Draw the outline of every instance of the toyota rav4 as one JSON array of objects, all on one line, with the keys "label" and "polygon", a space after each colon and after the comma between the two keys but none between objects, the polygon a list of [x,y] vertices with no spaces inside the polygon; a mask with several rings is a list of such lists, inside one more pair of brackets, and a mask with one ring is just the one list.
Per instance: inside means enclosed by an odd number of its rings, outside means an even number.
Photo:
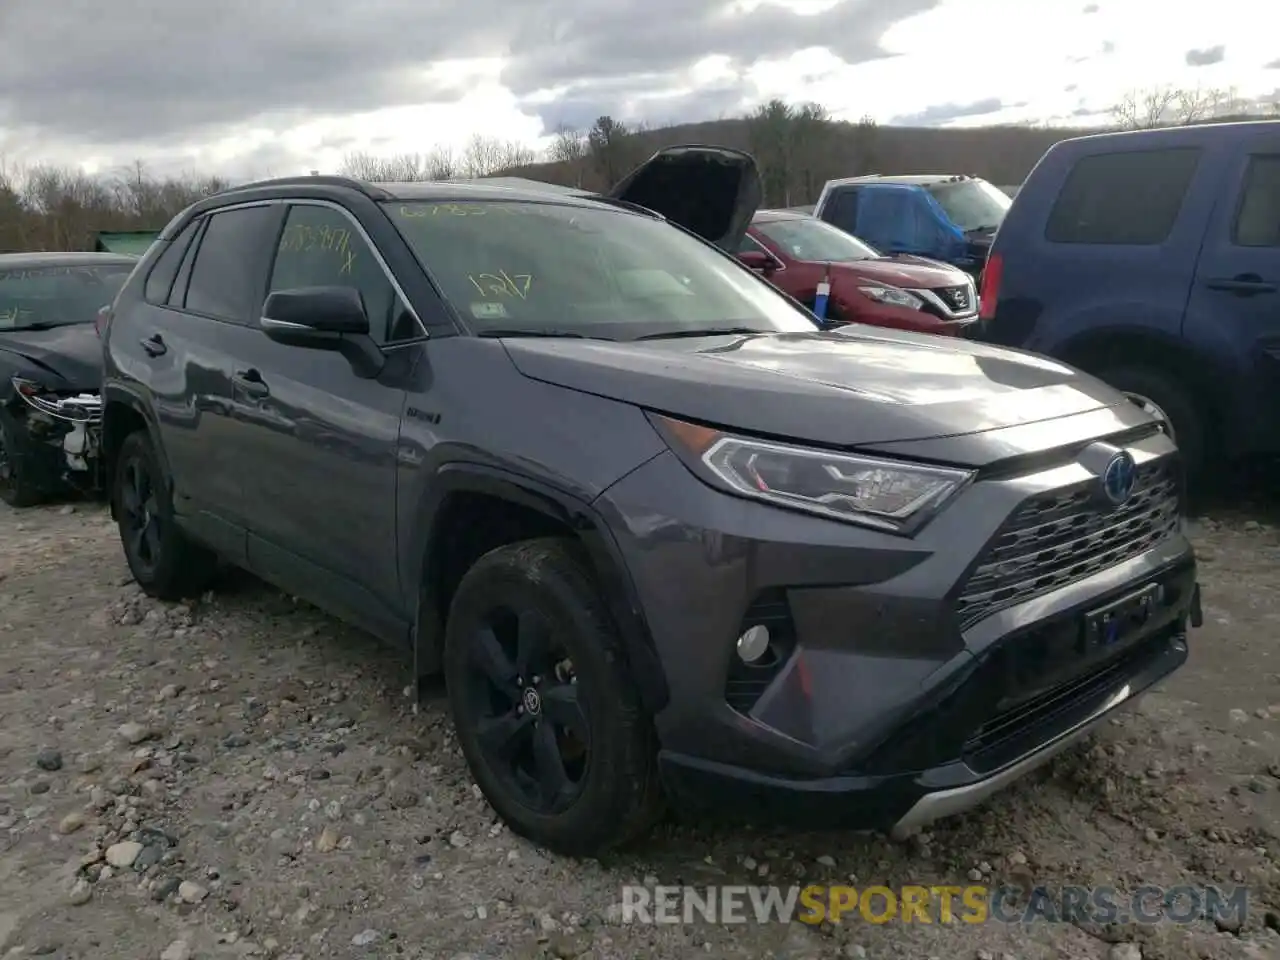
[{"label": "toyota rav4", "polygon": [[129,567],[144,591],[168,599],[205,589],[220,562],[245,568],[406,650],[419,678],[442,671],[460,742],[478,787],[513,829],[557,851],[591,855],[641,834],[667,801],[755,818],[905,831],[976,803],[1066,746],[1186,660],[1186,627],[1199,616],[1195,561],[1180,524],[1181,474],[1176,449],[1155,419],[1101,382],[1047,358],[964,341],[855,325],[821,333],[805,309],[732,257],[760,197],[752,158],[720,148],[681,147],[660,152],[606,196],[524,182],[373,184],[323,176],[250,184],[199,202],[173,220],[126,284],[105,326],[104,447],[114,479],[112,502]]}]

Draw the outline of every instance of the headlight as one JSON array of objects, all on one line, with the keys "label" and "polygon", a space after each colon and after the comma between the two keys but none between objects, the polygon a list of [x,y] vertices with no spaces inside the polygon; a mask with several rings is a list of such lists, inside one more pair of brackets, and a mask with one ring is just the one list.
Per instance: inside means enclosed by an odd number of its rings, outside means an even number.
[{"label": "headlight", "polygon": [[872,300],[889,305],[919,310],[923,305],[923,301],[908,291],[893,287],[872,285],[868,286],[859,286],[859,291]]},{"label": "headlight", "polygon": [[719,433],[715,430],[655,416],[661,426],[716,479],[738,494],[780,505],[888,531],[900,531],[927,517],[970,480],[972,472],[779,444]]}]

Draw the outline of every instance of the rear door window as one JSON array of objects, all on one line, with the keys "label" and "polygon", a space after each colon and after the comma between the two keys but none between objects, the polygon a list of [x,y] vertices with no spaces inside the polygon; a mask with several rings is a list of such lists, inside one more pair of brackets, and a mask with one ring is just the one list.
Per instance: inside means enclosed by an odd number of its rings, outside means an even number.
[{"label": "rear door window", "polygon": [[1158,150],[1131,151],[1081,157],[1071,170],[1049,215],[1045,236],[1048,241],[1060,243],[1131,245],[1153,245],[1162,243],[1172,232],[1201,156],[1199,148],[1171,148]]},{"label": "rear door window", "polygon": [[825,205],[821,219],[849,232],[856,232],[858,208],[859,191],[855,188],[843,188],[834,192],[829,203]]},{"label": "rear door window", "polygon": [[1247,171],[1232,238],[1235,245],[1249,247],[1280,247],[1280,154],[1251,156]]},{"label": "rear door window", "polygon": [[280,211],[277,205],[236,208],[212,214],[199,244],[185,294],[184,306],[187,310],[217,319],[246,324],[256,321],[265,295],[266,274],[269,268],[269,236],[274,237]]},{"label": "rear door window", "polygon": [[156,261],[147,277],[144,292],[145,299],[151,304],[162,305],[168,301],[181,265],[201,221],[197,220],[188,225],[168,246]]}]

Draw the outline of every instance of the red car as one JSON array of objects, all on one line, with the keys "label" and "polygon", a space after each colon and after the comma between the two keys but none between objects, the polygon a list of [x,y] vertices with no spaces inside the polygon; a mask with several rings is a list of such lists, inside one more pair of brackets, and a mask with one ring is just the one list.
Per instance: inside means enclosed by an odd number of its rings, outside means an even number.
[{"label": "red car", "polygon": [[829,272],[830,291],[826,319],[836,323],[859,323],[945,335],[958,335],[978,319],[978,298],[972,278],[961,270],[935,261],[909,255],[885,256],[853,236],[825,222],[797,211],[783,210],[761,210],[757,212],[737,252],[738,258],[785,292],[812,308],[818,285]]}]

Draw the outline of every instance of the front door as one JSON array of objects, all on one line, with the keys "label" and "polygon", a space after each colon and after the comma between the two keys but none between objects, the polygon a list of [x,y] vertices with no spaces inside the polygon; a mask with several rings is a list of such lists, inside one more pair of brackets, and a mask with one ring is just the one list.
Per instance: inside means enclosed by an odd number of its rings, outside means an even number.
[{"label": "front door", "polygon": [[[249,534],[249,566],[262,576],[387,639],[402,636],[407,629],[401,605],[396,543],[396,490],[398,441],[406,394],[400,385],[419,356],[420,346],[388,351],[387,367],[377,379],[361,379],[340,353],[286,346],[268,339],[259,329],[249,329],[232,379],[241,439],[238,445]],[[351,286],[359,291],[370,319],[373,338],[381,345],[420,335],[383,265],[357,225],[343,209],[328,204],[299,202],[290,205],[269,277],[268,292],[314,286]]]},{"label": "front door", "polygon": [[1223,190],[1205,237],[1183,326],[1183,335],[1229,372],[1223,383],[1227,450],[1232,453],[1273,452],[1280,449],[1280,134],[1257,134],[1243,151],[1228,162]]}]

